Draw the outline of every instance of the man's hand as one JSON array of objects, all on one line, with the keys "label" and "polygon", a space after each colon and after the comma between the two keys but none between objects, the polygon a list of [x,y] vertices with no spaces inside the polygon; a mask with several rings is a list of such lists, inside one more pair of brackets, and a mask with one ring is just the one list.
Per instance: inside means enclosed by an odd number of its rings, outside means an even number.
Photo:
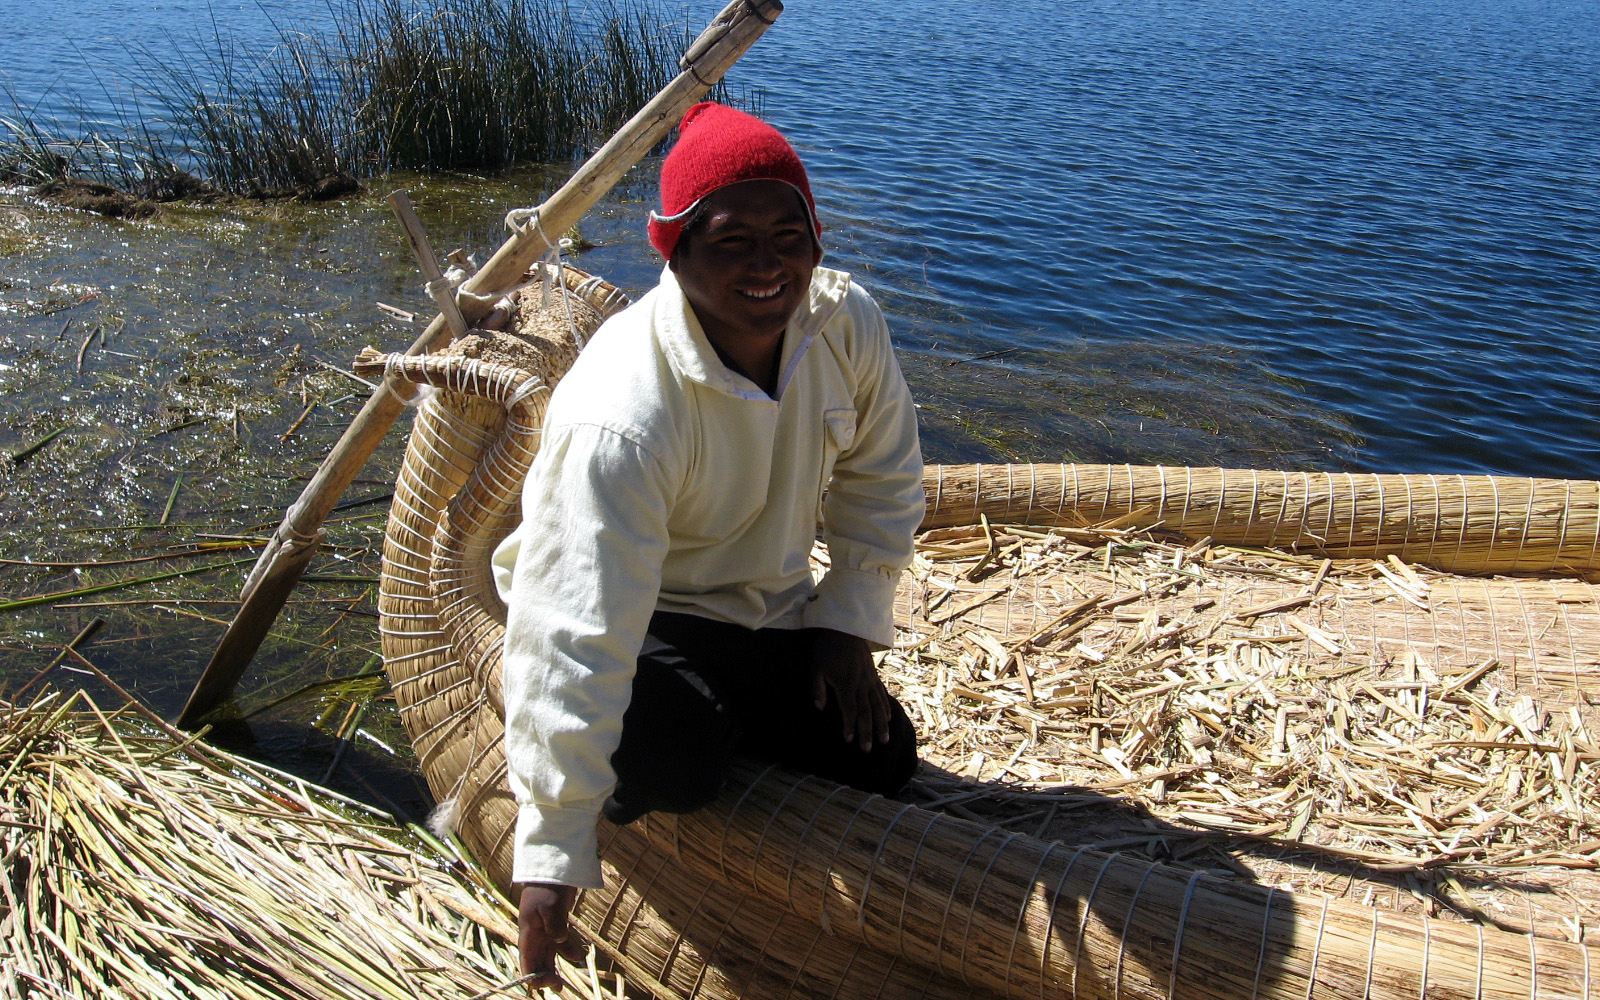
[{"label": "man's hand", "polygon": [[569,934],[568,915],[577,892],[575,887],[551,883],[529,883],[521,887],[518,919],[521,974],[535,976],[526,983],[530,992],[545,987],[560,987],[565,984],[556,971],[554,959],[557,952],[575,964],[584,962],[585,948],[581,941]]},{"label": "man's hand", "polygon": [[813,697],[818,711],[825,707],[828,689],[832,689],[839,706],[843,722],[842,738],[847,742],[854,740],[863,752],[870,751],[875,743],[888,743],[890,736],[890,698],[882,683],[865,640],[857,636],[829,629],[819,629],[812,653]]}]

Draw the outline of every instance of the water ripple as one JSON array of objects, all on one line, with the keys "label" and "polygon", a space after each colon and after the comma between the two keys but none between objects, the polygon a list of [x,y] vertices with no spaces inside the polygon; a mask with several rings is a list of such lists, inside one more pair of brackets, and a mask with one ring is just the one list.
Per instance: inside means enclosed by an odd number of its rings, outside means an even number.
[{"label": "water ripple", "polygon": [[[1234,455],[1290,455],[1296,462],[1424,471],[1490,471],[1600,478],[1600,5],[1590,0],[1026,0],[1001,5],[902,0],[798,0],[738,68],[735,80],[765,89],[767,114],[803,148],[824,208],[830,259],[860,273],[881,297],[929,395],[952,409],[994,407],[1031,429],[1027,444],[1041,453],[1196,460],[1221,454],[1207,436],[1236,434]],[[62,24],[80,14],[59,0],[0,0],[0,9],[25,28],[0,41],[0,60],[18,86],[57,80]],[[946,360],[1014,347],[1018,353],[953,371],[986,372],[951,382],[966,393],[1030,391],[1037,400],[964,399],[939,389]],[[193,17],[198,0],[169,2],[155,15],[118,2],[119,33]],[[312,0],[274,0],[273,16],[314,15]],[[106,60],[111,40],[77,32],[78,46]],[[688,20],[708,18],[722,0],[692,0]],[[1151,451],[1152,420],[1162,424],[1166,452]],[[1253,414],[1244,430],[1218,415]]]}]

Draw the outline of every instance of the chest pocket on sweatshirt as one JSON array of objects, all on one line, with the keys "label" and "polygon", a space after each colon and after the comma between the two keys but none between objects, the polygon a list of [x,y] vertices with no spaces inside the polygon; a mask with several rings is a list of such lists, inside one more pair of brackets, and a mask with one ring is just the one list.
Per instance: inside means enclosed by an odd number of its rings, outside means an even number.
[{"label": "chest pocket on sweatshirt", "polygon": [[821,501],[832,475],[838,456],[853,445],[857,428],[857,412],[852,408],[837,408],[824,411],[823,463],[818,488],[819,516],[821,508]]},{"label": "chest pocket on sweatshirt", "polygon": [[852,407],[826,410],[823,415],[828,437],[826,447],[829,453],[829,464],[838,453],[847,449],[853,444],[856,432],[857,413]]}]

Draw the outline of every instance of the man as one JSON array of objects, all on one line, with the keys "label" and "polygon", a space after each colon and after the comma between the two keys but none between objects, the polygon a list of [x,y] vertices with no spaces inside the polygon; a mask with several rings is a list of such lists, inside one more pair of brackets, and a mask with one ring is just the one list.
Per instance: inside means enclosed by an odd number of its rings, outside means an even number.
[{"label": "man", "polygon": [[[495,555],[497,578],[509,607],[505,652],[506,747],[511,783],[520,804],[515,850],[523,972],[534,987],[555,985],[554,952],[581,959],[581,946],[567,935],[567,915],[577,887],[600,886],[596,815],[624,824],[652,810],[690,812],[716,796],[735,751],[888,795],[903,787],[916,767],[915,733],[902,708],[883,688],[870,653],[892,643],[891,601],[924,509],[915,415],[880,311],[848,275],[819,267],[821,229],[803,165],[781,133],[750,115],[709,102],[690,109],[661,172],[663,214],[651,213],[650,240],[669,262],[657,287],[601,328],[555,391],[524,497],[524,524]],[[831,567],[816,583],[807,565],[820,511]]]}]

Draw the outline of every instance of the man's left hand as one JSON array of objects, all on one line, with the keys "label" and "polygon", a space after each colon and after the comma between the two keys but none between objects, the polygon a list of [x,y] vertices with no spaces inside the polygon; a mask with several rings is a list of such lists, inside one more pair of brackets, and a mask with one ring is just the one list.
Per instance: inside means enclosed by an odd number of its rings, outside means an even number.
[{"label": "man's left hand", "polygon": [[875,743],[884,744],[890,740],[890,698],[878,674],[866,641],[857,636],[825,628],[818,631],[811,658],[814,703],[818,710],[825,707],[829,688],[837,699],[843,721],[842,738],[847,742],[854,740],[863,752],[869,752]]}]

